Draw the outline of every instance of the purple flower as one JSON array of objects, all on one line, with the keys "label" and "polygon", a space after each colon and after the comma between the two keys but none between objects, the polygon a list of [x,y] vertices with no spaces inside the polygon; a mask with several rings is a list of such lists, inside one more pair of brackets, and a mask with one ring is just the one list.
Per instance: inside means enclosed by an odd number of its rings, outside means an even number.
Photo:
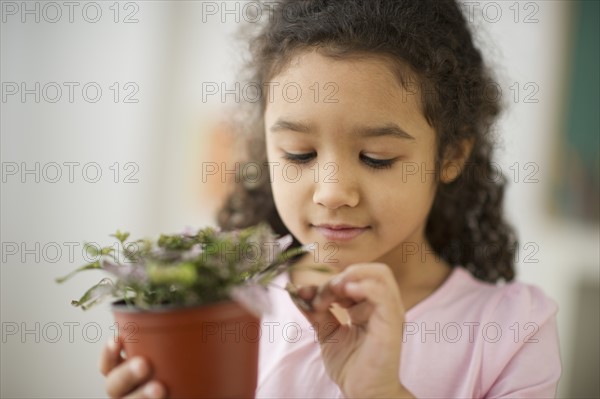
[{"label": "purple flower", "polygon": [[144,265],[139,263],[121,264],[114,263],[104,258],[101,262],[101,268],[112,274],[121,280],[127,283],[131,283],[144,284],[149,281]]}]

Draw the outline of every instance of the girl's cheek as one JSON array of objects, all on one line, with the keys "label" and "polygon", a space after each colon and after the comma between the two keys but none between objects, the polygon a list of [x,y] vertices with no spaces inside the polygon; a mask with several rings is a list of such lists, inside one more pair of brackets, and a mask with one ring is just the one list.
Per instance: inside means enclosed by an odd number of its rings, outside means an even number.
[{"label": "girl's cheek", "polygon": [[436,184],[436,171],[434,162],[414,161],[404,161],[399,163],[398,170],[397,183],[416,188],[421,187],[428,188]]}]

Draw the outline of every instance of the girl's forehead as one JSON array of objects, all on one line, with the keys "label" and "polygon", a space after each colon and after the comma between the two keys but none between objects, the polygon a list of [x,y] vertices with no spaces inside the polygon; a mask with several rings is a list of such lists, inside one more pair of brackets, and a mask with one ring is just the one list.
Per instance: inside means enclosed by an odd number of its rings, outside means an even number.
[{"label": "girl's forehead", "polygon": [[317,78],[324,79],[328,78],[335,83],[340,83],[348,80],[348,78],[354,78],[376,84],[379,82],[383,82],[394,85],[400,85],[400,81],[395,70],[387,59],[381,56],[361,54],[349,55],[342,58],[323,55],[318,50],[300,52],[293,56],[287,64],[272,80],[276,81],[282,78],[294,78],[299,79],[308,78],[313,79]]},{"label": "girl's forehead", "polygon": [[313,119],[340,123],[372,125],[377,124],[399,124],[405,126],[413,126],[428,125],[422,112],[419,100],[418,85],[404,87],[395,72],[385,60],[374,57],[364,57],[336,59],[322,55],[317,52],[302,53],[292,59],[287,68],[270,80],[267,92],[266,115],[266,124],[273,124],[283,114],[288,119],[309,121]]}]

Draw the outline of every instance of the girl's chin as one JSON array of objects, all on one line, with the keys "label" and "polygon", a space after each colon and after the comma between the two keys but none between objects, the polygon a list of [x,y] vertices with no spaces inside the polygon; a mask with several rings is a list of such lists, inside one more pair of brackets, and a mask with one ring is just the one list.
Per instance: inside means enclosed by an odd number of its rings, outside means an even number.
[{"label": "girl's chin", "polygon": [[307,253],[301,261],[312,264],[325,265],[340,272],[352,264],[361,263],[368,263],[377,261],[375,256],[365,252],[365,245],[351,245],[354,243],[336,242],[327,240],[320,237],[309,236],[298,239],[307,249]]},{"label": "girl's chin", "polygon": [[[351,265],[359,263],[366,263],[377,262],[377,259],[366,258],[354,256],[321,256],[319,257],[314,254],[309,253],[300,261],[306,265],[316,265],[324,267],[331,270],[331,272],[336,273],[341,272]],[[339,251],[337,255],[341,255]]]}]

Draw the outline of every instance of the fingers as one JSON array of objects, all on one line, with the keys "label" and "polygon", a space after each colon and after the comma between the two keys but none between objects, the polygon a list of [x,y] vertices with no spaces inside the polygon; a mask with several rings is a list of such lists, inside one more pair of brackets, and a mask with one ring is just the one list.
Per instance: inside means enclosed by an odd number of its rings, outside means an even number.
[{"label": "fingers", "polygon": [[317,331],[320,343],[322,342],[340,329],[340,323],[331,310],[333,304],[337,304],[341,307],[347,309],[352,325],[367,325],[371,320],[384,325],[394,324],[393,328],[400,328],[396,325],[404,320],[404,309],[397,284],[392,271],[387,265],[380,263],[364,263],[351,265],[335,277],[320,287],[312,286],[299,288],[292,297],[299,309],[312,324]]},{"label": "fingers", "polygon": [[397,284],[392,271],[387,265],[379,263],[366,263],[352,265],[318,289],[312,303],[312,307],[317,311],[323,311],[330,308],[333,303],[337,303],[342,307],[347,309],[352,324],[357,325],[366,324],[371,317],[375,317],[382,322],[386,320],[403,320],[404,309]]},{"label": "fingers", "polygon": [[150,398],[166,398],[166,390],[163,385],[155,381],[151,381],[146,384],[140,387],[130,394],[125,397],[127,399]]},{"label": "fingers", "polygon": [[122,345],[121,340],[117,341],[110,339],[104,346],[102,349],[101,354],[99,361],[99,369],[102,375],[106,376],[110,371],[123,362],[123,358],[121,356]]},{"label": "fingers", "polygon": [[386,299],[390,296],[388,292],[384,291],[389,288],[377,280],[369,279],[362,279],[364,280],[352,281],[343,281],[338,284],[338,290],[353,300],[358,303],[367,301],[375,305],[384,305]]},{"label": "fingers", "polygon": [[138,387],[150,379],[151,375],[151,368],[147,361],[139,356],[132,359],[125,361],[112,369],[107,375],[106,382],[106,390],[110,397],[113,398],[122,397],[133,392],[139,391]]},{"label": "fingers", "polygon": [[[358,302],[364,300],[368,300],[376,305],[384,305],[392,302],[402,304],[401,298],[396,279],[392,271],[387,265],[380,263],[367,263],[363,264],[357,264],[350,266],[329,282],[335,292],[340,292]],[[358,286],[348,283],[356,283],[360,285]],[[403,312],[403,305],[401,307]]]},{"label": "fingers", "polygon": [[[374,304],[379,305],[389,300],[388,296],[393,296],[396,301],[400,299],[394,276],[388,266],[384,264],[374,263],[358,264],[350,266],[337,276],[326,283],[317,290],[315,297],[312,301],[312,307],[317,311],[323,311],[329,308],[334,302],[345,308],[350,308],[363,301],[368,300]],[[357,290],[356,283],[363,287]]]},{"label": "fingers", "polygon": [[297,288],[290,283],[287,288],[295,304],[300,308],[305,311],[313,311],[312,302],[317,294],[318,286],[308,286]]},{"label": "fingers", "polygon": [[133,398],[159,398],[166,397],[166,390],[163,385],[156,381],[152,381],[142,384],[151,377],[151,367],[144,359],[139,357],[126,361],[122,358],[121,353],[123,346],[121,340],[111,340],[103,347],[101,355],[99,367],[101,372],[106,377],[106,391],[111,398],[118,398],[122,397]]},{"label": "fingers", "polygon": [[315,330],[318,341],[322,343],[327,341],[338,332],[341,325],[340,323],[333,313],[327,308],[317,310],[312,305],[312,301],[317,295],[318,286],[309,286],[305,287],[301,287],[295,294],[290,296],[299,309],[311,324]]},{"label": "fingers", "polygon": [[362,326],[367,324],[374,310],[374,307],[371,303],[364,301],[353,306],[347,309],[347,310],[351,325]]},{"label": "fingers", "polygon": [[357,286],[369,285],[378,283],[371,280],[353,281],[345,282],[342,278],[338,282],[334,282],[323,285],[317,292],[312,304],[315,311],[324,311],[331,308],[332,304],[337,304],[347,310],[352,325],[363,325],[367,323],[374,309],[374,305],[365,294],[362,290],[356,290]]},{"label": "fingers", "polygon": [[361,264],[355,264],[348,267],[340,274],[330,281],[331,285],[335,285],[352,281],[358,281],[366,279],[376,280],[386,286],[397,287],[394,275],[391,269],[388,265],[381,263],[363,263]]}]

